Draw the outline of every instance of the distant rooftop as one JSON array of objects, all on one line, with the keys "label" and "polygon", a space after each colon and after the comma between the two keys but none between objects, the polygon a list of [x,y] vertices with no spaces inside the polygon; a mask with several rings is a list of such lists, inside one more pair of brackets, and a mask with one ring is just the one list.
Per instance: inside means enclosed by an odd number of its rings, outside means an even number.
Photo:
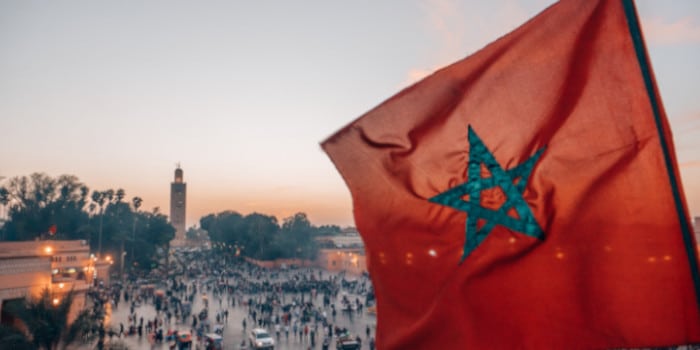
[{"label": "distant rooftop", "polygon": [[319,237],[316,239],[320,242],[326,243],[325,245],[329,248],[364,248],[364,244],[360,236],[357,232],[347,232],[340,235],[334,236],[329,236]]}]

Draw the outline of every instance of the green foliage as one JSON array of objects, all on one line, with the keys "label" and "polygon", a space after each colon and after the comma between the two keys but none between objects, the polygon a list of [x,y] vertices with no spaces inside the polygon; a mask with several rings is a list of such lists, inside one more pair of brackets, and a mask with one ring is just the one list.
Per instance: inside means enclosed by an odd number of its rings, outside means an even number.
[{"label": "green foliage", "polygon": [[[10,241],[33,240],[37,238],[80,239],[90,241],[91,250],[113,255],[119,264],[122,251],[128,252],[125,266],[139,266],[143,268],[151,268],[157,248],[166,245],[174,237],[175,229],[169,224],[166,216],[155,211],[150,213],[138,211],[143,201],[140,197],[134,197],[130,204],[126,197],[126,193],[123,189],[98,191],[92,191],[72,175],[62,175],[54,179],[45,174],[36,173],[31,175],[9,179],[0,189],[0,205],[7,206],[9,219],[0,229],[0,240]],[[49,228],[55,225],[57,231],[54,238],[49,236]]]},{"label": "green foliage", "polygon": [[4,325],[0,325],[0,343],[2,347],[6,347],[7,349],[20,350],[32,350],[37,349],[27,338],[22,332],[18,330]]},{"label": "green foliage", "polygon": [[[68,324],[68,317],[74,298],[73,292],[68,292],[56,306],[48,289],[44,289],[38,298],[18,303],[11,303],[6,306],[9,313],[20,319],[28,331],[33,347],[47,350],[56,349],[60,343],[65,346],[74,342],[79,339],[85,339],[91,329],[97,325],[98,317],[91,314],[86,310],[80,313],[72,324]],[[20,345],[25,344],[17,338],[17,332],[6,331],[9,337]]]},{"label": "green foliage", "polygon": [[4,240],[30,240],[42,235],[46,235],[53,224],[63,229],[65,238],[74,239],[86,233],[88,213],[82,210],[87,202],[87,188],[73,175],[62,175],[55,179],[43,174],[36,173],[29,176],[17,177],[9,180],[9,184],[0,191],[0,204],[9,206],[9,221],[3,226],[0,237]]},{"label": "green foliage", "polygon": [[318,246],[314,237],[320,234],[320,230],[311,224],[305,213],[299,213],[284,219],[280,227],[275,217],[257,213],[244,216],[234,211],[225,211],[218,214],[211,214],[201,218],[200,223],[202,229],[207,231],[212,242],[225,251],[233,253],[240,248],[241,255],[259,259],[268,260],[280,258],[291,258],[314,259],[318,252]]}]

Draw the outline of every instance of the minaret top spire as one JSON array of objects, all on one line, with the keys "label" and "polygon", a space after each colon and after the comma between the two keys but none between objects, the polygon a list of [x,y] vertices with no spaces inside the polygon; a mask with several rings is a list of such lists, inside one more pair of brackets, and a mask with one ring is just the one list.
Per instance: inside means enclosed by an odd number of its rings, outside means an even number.
[{"label": "minaret top spire", "polygon": [[174,182],[177,183],[183,183],[183,171],[180,166],[180,165],[179,161],[176,165],[177,165],[177,167],[175,171]]}]

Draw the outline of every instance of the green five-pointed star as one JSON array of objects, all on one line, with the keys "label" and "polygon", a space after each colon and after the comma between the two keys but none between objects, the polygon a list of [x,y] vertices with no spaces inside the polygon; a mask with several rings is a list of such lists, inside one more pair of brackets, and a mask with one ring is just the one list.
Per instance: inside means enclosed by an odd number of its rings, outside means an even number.
[{"label": "green five-pointed star", "polygon": [[[498,163],[479,137],[470,126],[468,130],[469,149],[468,180],[464,183],[428,199],[432,202],[444,205],[468,213],[465,232],[465,240],[463,254],[460,263],[487,237],[497,223],[512,230],[540,239],[544,238],[544,232],[535,219],[529,207],[522,196],[534,167],[545,148],[540,149],[531,157],[523,163],[506,171]],[[498,210],[494,210],[482,207],[480,203],[481,191],[489,189],[500,186],[507,199]],[[490,177],[481,177],[481,164],[485,165],[491,175]],[[477,222],[481,218],[486,221],[483,227],[477,229]],[[512,208],[516,211],[518,218],[511,217],[508,213]],[[468,194],[468,200],[462,199]]]}]

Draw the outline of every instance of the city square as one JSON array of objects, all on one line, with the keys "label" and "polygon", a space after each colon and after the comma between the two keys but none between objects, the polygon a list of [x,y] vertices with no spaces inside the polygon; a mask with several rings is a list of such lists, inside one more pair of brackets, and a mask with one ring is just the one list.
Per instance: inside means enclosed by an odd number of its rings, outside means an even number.
[{"label": "city square", "polygon": [[[205,273],[203,278],[181,279],[182,283],[196,288],[196,292],[192,293],[192,301],[186,303],[192,314],[184,318],[171,316],[169,323],[166,311],[157,312],[153,301],[163,290],[151,285],[134,285],[132,291],[148,290],[143,295],[154,295],[150,299],[146,297],[135,303],[133,298],[129,301],[124,300],[124,291],[120,295],[121,302],[110,301],[107,313],[107,333],[106,342],[121,342],[131,349],[165,349],[169,347],[169,341],[158,342],[144,330],[138,335],[139,320],[162,320],[162,329],[165,334],[176,330],[192,334],[192,348],[205,349],[206,334],[215,333],[215,329],[221,329],[224,349],[251,349],[250,332],[255,328],[264,328],[275,339],[274,349],[304,350],[309,349],[336,349],[337,335],[329,336],[329,326],[334,330],[345,329],[354,341],[359,335],[361,349],[370,349],[370,339],[375,336],[376,318],[372,300],[367,304],[367,296],[372,294],[368,276],[349,276],[344,273],[332,273],[316,268],[263,269],[247,264],[233,264],[232,270],[241,271],[247,268],[252,272],[244,278],[253,285],[280,285],[300,277],[308,280],[329,281],[334,280],[339,287],[335,296],[328,294],[324,295],[314,289],[302,293],[296,292],[279,293],[279,302],[271,303],[270,322],[256,325],[252,312],[258,308],[249,306],[250,301],[254,306],[275,293],[268,290],[251,293],[250,289],[235,281],[236,277],[211,278],[211,273]],[[302,323],[298,305],[311,303],[319,316]],[[208,309],[208,328],[197,332],[197,326],[193,327],[192,317]],[[239,291],[223,287],[224,293],[213,292],[220,285],[241,287]],[[344,308],[343,298],[354,305],[350,308]],[[133,332],[129,334],[130,325],[134,325]],[[223,270],[218,270],[223,276],[228,274]],[[308,332],[303,332],[304,326],[308,327]],[[324,339],[328,346],[324,347]]]}]

